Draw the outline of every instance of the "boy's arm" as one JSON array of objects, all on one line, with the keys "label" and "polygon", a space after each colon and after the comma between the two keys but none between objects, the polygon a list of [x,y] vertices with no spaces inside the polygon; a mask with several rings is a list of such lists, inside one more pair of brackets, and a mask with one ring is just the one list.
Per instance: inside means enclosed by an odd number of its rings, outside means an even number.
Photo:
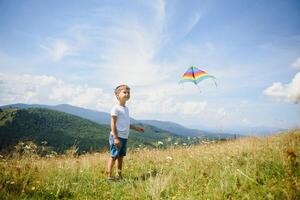
[{"label": "boy's arm", "polygon": [[131,124],[130,125],[130,129],[132,129],[139,132],[144,132],[144,128],[138,127]]},{"label": "boy's arm", "polygon": [[117,116],[111,116],[111,128],[114,138],[117,138],[118,136],[116,125],[117,120]]},{"label": "boy's arm", "polygon": [[120,142],[118,138],[118,134],[116,126],[117,118],[117,116],[111,116],[111,128],[114,139],[114,141],[115,145],[119,145]]}]

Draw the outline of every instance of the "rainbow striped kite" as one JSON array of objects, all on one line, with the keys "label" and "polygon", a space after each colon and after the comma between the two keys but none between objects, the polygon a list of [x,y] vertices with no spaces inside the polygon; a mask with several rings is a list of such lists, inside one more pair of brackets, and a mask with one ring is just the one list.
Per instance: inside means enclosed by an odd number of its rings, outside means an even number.
[{"label": "rainbow striped kite", "polygon": [[215,79],[215,77],[211,75],[206,72],[201,70],[194,66],[192,66],[188,68],[188,69],[183,75],[179,83],[188,82],[192,82],[198,87],[197,83],[198,84],[201,81],[208,78],[212,78],[214,80],[216,87],[217,85]]}]

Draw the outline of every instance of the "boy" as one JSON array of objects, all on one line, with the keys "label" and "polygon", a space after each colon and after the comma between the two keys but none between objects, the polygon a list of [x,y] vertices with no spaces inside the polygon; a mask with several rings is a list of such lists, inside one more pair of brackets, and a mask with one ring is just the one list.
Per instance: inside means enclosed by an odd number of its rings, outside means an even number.
[{"label": "boy", "polygon": [[128,137],[130,128],[139,132],[144,132],[144,129],[130,124],[130,120],[128,107],[124,106],[130,97],[130,88],[126,85],[120,85],[115,89],[115,93],[118,103],[111,110],[111,130],[109,138],[110,150],[111,156],[108,161],[107,171],[108,175],[108,180],[114,180],[114,177],[112,177],[112,170],[116,160],[117,162],[118,176],[121,180],[122,177],[122,171],[123,157],[126,156],[127,142]]}]

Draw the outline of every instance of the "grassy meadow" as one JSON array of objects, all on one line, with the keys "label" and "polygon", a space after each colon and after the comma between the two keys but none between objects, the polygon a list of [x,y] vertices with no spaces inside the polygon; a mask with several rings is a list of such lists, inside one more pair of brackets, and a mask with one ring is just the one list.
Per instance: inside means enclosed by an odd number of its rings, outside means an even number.
[{"label": "grassy meadow", "polygon": [[176,146],[166,149],[139,149],[130,151],[124,160],[123,173],[124,179],[116,181],[107,181],[105,171],[107,161],[109,154],[105,152],[74,156],[72,149],[64,155],[51,155],[40,157],[29,151],[21,156],[17,153],[9,158],[0,155],[0,199],[138,199],[212,199],[300,199],[300,172],[299,168],[300,144],[300,130],[291,130],[291,131],[268,137],[251,137],[228,141],[204,143],[200,145],[181,147]]}]

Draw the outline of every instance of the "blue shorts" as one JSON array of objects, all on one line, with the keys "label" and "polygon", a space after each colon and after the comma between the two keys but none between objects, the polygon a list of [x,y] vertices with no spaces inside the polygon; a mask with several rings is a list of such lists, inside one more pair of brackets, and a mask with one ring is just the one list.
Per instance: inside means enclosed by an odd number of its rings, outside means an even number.
[{"label": "blue shorts", "polygon": [[116,147],[114,143],[114,138],[112,134],[108,134],[110,135],[109,137],[109,141],[110,151],[111,157],[116,158],[122,156],[126,156],[127,146],[127,139],[121,138],[119,136],[120,144],[119,148]]}]

